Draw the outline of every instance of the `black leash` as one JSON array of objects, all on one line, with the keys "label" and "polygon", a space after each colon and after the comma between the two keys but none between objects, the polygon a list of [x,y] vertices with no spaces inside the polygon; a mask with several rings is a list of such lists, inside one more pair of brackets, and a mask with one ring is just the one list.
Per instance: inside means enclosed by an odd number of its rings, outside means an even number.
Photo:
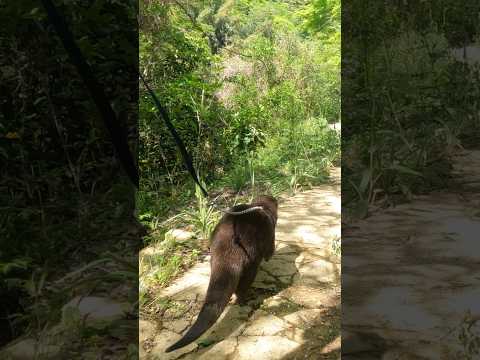
[{"label": "black leash", "polygon": [[[127,142],[119,125],[116,116],[101,87],[94,76],[89,66],[75,42],[73,35],[69,30],[66,23],[50,0],[42,0],[43,5],[51,22],[60,38],[71,60],[76,67],[85,83],[97,107],[100,112],[109,131],[115,148],[122,164],[127,174],[134,185],[139,188],[139,175]],[[147,90],[154,101],[158,111],[164,120],[166,125],[173,137],[180,151],[185,164],[188,171],[201,190],[204,196],[207,197],[208,193],[201,184],[198,178],[194,168],[192,159],[185,146],[170,120],[167,112],[140,72],[138,72]]]},{"label": "black leash", "polygon": [[139,186],[139,173],[125,136],[114,112],[102,88],[96,79],[90,67],[83,56],[75,41],[73,36],[64,20],[60,15],[51,0],[41,0],[49,19],[62,42],[73,64],[75,65],[100,113],[110,134],[115,149],[118,155],[120,161],[131,182],[138,188]]},{"label": "black leash", "polygon": [[188,171],[201,190],[204,196],[208,198],[208,193],[201,184],[198,178],[194,168],[192,159],[190,155],[187,151],[185,146],[182,140],[178,134],[170,119],[166,110],[161,104],[157,96],[149,86],[142,74],[139,72],[140,77],[142,80],[147,90],[154,101],[157,109],[164,121],[166,125],[173,137],[179,150],[180,150],[185,165]]}]

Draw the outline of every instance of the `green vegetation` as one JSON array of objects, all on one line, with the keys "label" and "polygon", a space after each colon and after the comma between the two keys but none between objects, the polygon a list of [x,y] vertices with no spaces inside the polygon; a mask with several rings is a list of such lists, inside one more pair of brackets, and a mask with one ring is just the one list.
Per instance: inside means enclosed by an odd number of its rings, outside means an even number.
[{"label": "green vegetation", "polygon": [[[48,330],[60,322],[62,306],[79,294],[112,297],[116,300],[133,304],[129,329],[116,325],[116,334],[123,344],[113,350],[114,357],[124,358],[130,343],[137,345],[138,327],[134,305],[137,299],[138,267],[136,259],[141,235],[133,217],[135,200],[133,188],[122,174],[107,132],[92,100],[48,20],[40,2],[20,1],[16,2],[2,2],[0,40],[0,303],[0,347],[20,336],[52,340]],[[79,45],[116,111],[131,114],[137,109],[137,75],[135,71],[137,41],[135,27],[137,9],[132,2],[89,2],[82,4],[54,1],[74,33]],[[55,343],[60,351],[56,358],[84,358],[89,351],[100,357],[112,350],[109,332],[95,333],[84,327],[79,335],[71,327]],[[135,115],[119,119],[124,128],[136,129]]]},{"label": "green vegetation", "polygon": [[[257,194],[295,192],[327,180],[328,168],[340,161],[340,136],[328,124],[340,122],[340,2],[336,0],[294,1],[213,0],[141,2],[140,47],[140,68],[168,111],[177,130],[193,157],[196,169],[220,208],[240,201],[249,200]],[[145,242],[157,248],[164,246],[164,234],[169,228],[187,226],[195,235],[191,242],[202,251],[209,245],[205,242],[220,214],[198,191],[185,169],[174,141],[163,122],[147,92],[140,87],[140,149],[141,187],[137,199],[137,210],[140,218],[152,230]],[[165,285],[176,273],[172,268],[186,266],[182,263],[164,263],[159,281]],[[180,246],[168,255],[173,259],[183,250]],[[146,274],[156,269],[145,266]]]},{"label": "green vegetation", "polygon": [[480,355],[480,330],[479,321],[478,317],[473,317],[471,311],[467,311],[457,329],[457,336],[458,340],[462,347],[462,350],[458,352],[457,357],[468,360],[472,360]]},{"label": "green vegetation", "polygon": [[352,211],[355,216],[366,216],[370,205],[387,206],[410,199],[413,194],[423,193],[448,186],[451,167],[451,156],[461,145],[470,146],[478,142],[480,135],[479,107],[477,99],[480,94],[479,81],[480,67],[461,63],[452,56],[452,49],[478,44],[479,28],[478,21],[479,3],[446,0],[440,3],[424,2],[395,4],[360,2],[350,3],[345,12],[344,20],[342,56],[345,60],[342,70],[344,74],[342,88],[343,112],[349,116],[342,126],[342,167],[343,175],[342,192],[343,212]]}]

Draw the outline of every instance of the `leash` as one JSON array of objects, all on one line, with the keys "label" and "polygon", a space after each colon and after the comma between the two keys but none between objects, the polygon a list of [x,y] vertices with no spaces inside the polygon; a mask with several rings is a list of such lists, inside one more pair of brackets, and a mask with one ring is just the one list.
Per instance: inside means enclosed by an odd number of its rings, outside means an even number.
[{"label": "leash", "polygon": [[141,72],[138,73],[140,77],[153,100],[159,113],[163,119],[166,125],[173,137],[175,141],[177,146],[180,151],[186,167],[191,176],[201,190],[203,195],[208,198],[208,194],[200,182],[197,176],[193,163],[192,159],[190,155],[187,151],[185,146],[182,140],[178,134],[169,117],[167,111],[161,104],[158,98],[153,90],[149,86]]},{"label": "leash", "polygon": [[[51,0],[41,0],[49,19],[58,35],[72,62],[76,67],[98,109],[102,116],[111,137],[119,158],[129,178],[136,187],[139,188],[139,176],[138,169],[134,161],[127,142],[119,125],[115,114],[102,88],[94,76],[92,71],[76,43],[73,36],[64,20],[60,15]],[[194,167],[192,159],[179,135],[171,122],[167,111],[161,104],[158,98],[150,87],[141,73],[139,72],[140,77],[153,100],[157,109],[173,137],[180,152],[185,165],[192,178],[200,188],[204,196],[208,198],[208,193],[200,182]]]},{"label": "leash", "polygon": [[[48,17],[61,41],[72,62],[77,69],[100,113],[111,136],[114,147],[118,154],[119,159],[124,169],[132,183],[138,188],[139,186],[139,176],[138,169],[135,163],[126,138],[117,120],[116,115],[111,106],[103,90],[85,59],[66,23],[60,15],[51,0],[41,0]],[[147,90],[154,102],[159,113],[173,137],[182,156],[185,165],[189,173],[205,197],[208,197],[208,193],[199,180],[193,164],[192,158],[172,123],[165,108],[161,104],[155,93],[150,87],[141,72],[138,73]],[[236,212],[221,209],[213,203],[213,205],[216,209],[225,214],[234,215],[240,215],[259,210],[263,210],[268,216],[272,224],[276,224],[272,216],[260,206],[256,206],[242,211]]]}]

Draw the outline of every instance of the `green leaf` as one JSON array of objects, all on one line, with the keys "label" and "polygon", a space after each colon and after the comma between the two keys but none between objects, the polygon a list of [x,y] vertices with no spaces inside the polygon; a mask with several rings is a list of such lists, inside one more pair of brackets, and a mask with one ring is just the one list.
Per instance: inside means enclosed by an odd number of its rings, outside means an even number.
[{"label": "green leaf", "polygon": [[423,176],[424,175],[419,172],[402,165],[398,164],[393,164],[390,168],[391,170],[395,170],[399,172],[416,176],[423,177]]},{"label": "green leaf", "polygon": [[204,339],[206,340],[202,340],[197,343],[200,347],[206,347],[211,345],[216,342],[215,341],[210,339]]},{"label": "green leaf", "polygon": [[371,180],[371,170],[369,169],[365,169],[362,174],[362,178],[361,182],[359,186],[359,190],[364,194],[367,188],[367,187]]}]

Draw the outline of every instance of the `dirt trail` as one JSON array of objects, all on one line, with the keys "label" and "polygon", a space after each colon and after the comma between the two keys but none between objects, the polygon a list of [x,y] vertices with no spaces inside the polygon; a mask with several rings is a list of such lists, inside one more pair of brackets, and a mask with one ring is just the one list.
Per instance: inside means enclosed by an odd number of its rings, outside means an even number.
[{"label": "dirt trail", "polygon": [[[458,329],[450,330],[453,325],[460,324],[466,312],[470,310],[475,318],[480,315],[480,151],[467,151],[456,156],[455,165],[456,178],[461,179],[463,184],[453,191],[437,193],[419,197],[412,202],[372,216],[349,227],[344,227],[342,243],[342,323],[343,351],[349,355],[343,359],[447,359],[466,358],[457,353],[464,350],[458,338]],[[478,325],[471,330],[479,333]]]},{"label": "dirt trail", "polygon": [[167,311],[155,321],[140,320],[140,358],[145,359],[178,359],[239,360],[260,359],[264,360],[283,359],[340,359],[340,259],[333,251],[333,243],[340,239],[340,168],[332,170],[331,183],[323,185],[280,201],[279,216],[276,233],[276,253],[269,262],[264,262],[253,286],[256,299],[243,306],[230,304],[215,325],[195,343],[166,355],[164,349],[178,339],[196,318],[207,288],[210,270],[208,259],[198,264],[158,295],[180,306],[185,310],[180,317],[177,311]]}]

